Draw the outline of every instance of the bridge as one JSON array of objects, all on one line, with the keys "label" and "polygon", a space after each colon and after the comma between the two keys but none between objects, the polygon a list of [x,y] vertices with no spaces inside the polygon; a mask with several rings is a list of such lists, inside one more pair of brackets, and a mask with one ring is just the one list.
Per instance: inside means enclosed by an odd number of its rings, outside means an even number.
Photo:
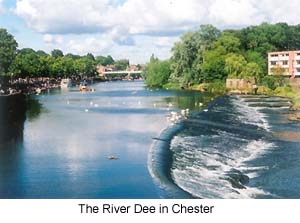
[{"label": "bridge", "polygon": [[127,74],[129,76],[132,74],[140,74],[143,72],[141,71],[130,71],[124,70],[126,71],[106,71],[101,73],[104,75],[120,75],[124,74],[122,75]]},{"label": "bridge", "polygon": [[122,71],[102,71],[100,74],[100,76],[106,77],[106,78],[118,80],[119,79],[137,79],[141,77],[142,71],[131,71],[126,70]]}]

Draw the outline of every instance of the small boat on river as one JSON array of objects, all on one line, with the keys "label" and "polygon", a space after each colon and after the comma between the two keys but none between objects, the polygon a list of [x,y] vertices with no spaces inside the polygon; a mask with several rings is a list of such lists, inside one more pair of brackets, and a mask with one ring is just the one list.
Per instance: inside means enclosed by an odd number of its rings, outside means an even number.
[{"label": "small boat on river", "polygon": [[88,82],[84,81],[80,83],[79,87],[81,92],[86,92],[90,91],[94,92],[96,90],[93,88],[89,88],[87,83]]}]

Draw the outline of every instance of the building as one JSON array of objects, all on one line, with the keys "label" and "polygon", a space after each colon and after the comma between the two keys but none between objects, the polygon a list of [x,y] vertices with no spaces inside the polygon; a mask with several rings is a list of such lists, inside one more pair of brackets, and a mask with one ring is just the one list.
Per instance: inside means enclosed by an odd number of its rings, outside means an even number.
[{"label": "building", "polygon": [[105,72],[111,72],[116,71],[116,69],[115,65],[106,65],[108,66],[97,65],[97,70],[100,77],[105,77],[104,71]]},{"label": "building", "polygon": [[127,69],[127,71],[139,71],[140,70],[138,66],[136,65],[130,65]]},{"label": "building", "polygon": [[251,90],[255,88],[255,79],[248,80],[244,79],[227,79],[226,82],[226,88],[232,90]]},{"label": "building", "polygon": [[283,52],[272,52],[268,54],[268,74],[271,75],[283,75],[287,77],[290,77],[295,78],[300,77],[300,51],[285,51]]}]

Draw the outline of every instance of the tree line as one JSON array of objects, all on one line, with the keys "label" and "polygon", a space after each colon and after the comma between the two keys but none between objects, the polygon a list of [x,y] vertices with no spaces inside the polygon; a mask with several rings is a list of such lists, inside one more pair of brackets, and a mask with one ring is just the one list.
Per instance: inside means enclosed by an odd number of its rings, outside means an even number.
[{"label": "tree line", "polygon": [[36,51],[30,48],[18,49],[18,44],[13,35],[8,33],[6,29],[0,29],[0,77],[3,78],[14,78],[41,77],[64,78],[76,76],[85,77],[93,77],[97,75],[97,65],[101,65],[105,66],[110,65],[114,65],[117,69],[124,70],[129,66],[129,60],[125,59],[115,61],[110,55],[106,56],[95,56],[90,53],[84,56],[77,55],[69,53],[65,55],[61,50],[55,49],[49,54],[41,50]]},{"label": "tree line", "polygon": [[[211,25],[201,25],[199,29],[195,31],[186,33],[181,37],[179,42],[175,43],[172,49],[172,55],[170,59],[166,61],[161,61],[153,56],[152,57],[146,67],[144,73],[147,85],[151,87],[163,87],[164,85],[173,84],[183,87],[188,87],[203,83],[224,82],[228,77],[233,78],[255,78],[258,83],[275,89],[277,80],[276,77],[267,76],[268,68],[267,53],[273,51],[300,50],[300,25],[292,26],[285,23],[270,24],[263,23],[257,26],[252,26],[238,30],[227,30],[221,31]],[[170,64],[166,72],[166,63]],[[163,76],[158,78],[159,73]],[[158,72],[163,69],[164,72]]]}]

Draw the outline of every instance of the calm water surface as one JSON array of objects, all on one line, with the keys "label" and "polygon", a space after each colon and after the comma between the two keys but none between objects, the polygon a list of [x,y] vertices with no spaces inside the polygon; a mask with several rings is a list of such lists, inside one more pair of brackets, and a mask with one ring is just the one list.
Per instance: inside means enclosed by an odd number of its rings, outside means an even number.
[{"label": "calm water surface", "polygon": [[[81,93],[76,89],[65,91],[58,90],[54,92],[37,96],[29,100],[29,108],[24,126],[24,136],[17,145],[6,146],[0,150],[0,198],[155,198],[164,197],[163,191],[153,181],[147,167],[147,160],[150,146],[153,141],[152,137],[157,137],[161,131],[169,125],[165,116],[171,111],[185,108],[189,108],[194,111],[199,109],[198,104],[209,100],[209,96],[193,92],[159,91],[152,91],[145,89],[143,82],[112,82],[95,84],[96,92],[90,93]],[[116,156],[119,160],[109,160],[108,156]]]}]

